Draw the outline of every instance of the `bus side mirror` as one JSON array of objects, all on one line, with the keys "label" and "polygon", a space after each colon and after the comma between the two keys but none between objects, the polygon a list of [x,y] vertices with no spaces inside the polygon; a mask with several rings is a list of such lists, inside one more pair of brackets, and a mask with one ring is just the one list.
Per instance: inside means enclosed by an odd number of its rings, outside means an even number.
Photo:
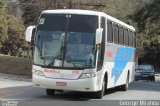
[{"label": "bus side mirror", "polygon": [[31,42],[33,34],[35,34],[34,31],[35,33],[36,26],[30,26],[28,27],[27,28],[25,34],[25,40],[29,42]]},{"label": "bus side mirror", "polygon": [[102,40],[102,36],[103,28],[98,28],[96,31],[96,44],[100,44]]}]

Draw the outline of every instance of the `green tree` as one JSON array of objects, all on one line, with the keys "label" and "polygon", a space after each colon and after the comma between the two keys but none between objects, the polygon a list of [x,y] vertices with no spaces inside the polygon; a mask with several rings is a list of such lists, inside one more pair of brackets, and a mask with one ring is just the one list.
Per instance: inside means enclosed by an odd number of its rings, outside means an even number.
[{"label": "green tree", "polygon": [[138,42],[137,46],[139,51],[140,51],[140,55],[141,59],[140,60],[154,64],[157,66],[160,66],[160,57],[159,59],[160,53],[160,29],[159,31],[160,25],[160,0],[153,0],[152,2],[148,4],[143,7],[138,11],[137,11],[132,15],[130,16],[132,20],[134,20],[137,24],[139,36],[138,34]]},{"label": "green tree", "polygon": [[25,28],[22,21],[21,20],[17,18],[12,15],[8,15],[8,33],[7,31],[8,36],[8,40],[5,41],[3,45],[3,52],[6,54],[8,54],[16,56],[18,53],[19,47],[20,49],[23,45],[22,39],[24,39],[24,30]]},{"label": "green tree", "polygon": [[1,50],[3,43],[7,40],[8,36],[7,37],[8,28],[7,15],[7,9],[6,4],[6,0],[0,0],[0,50]]},{"label": "green tree", "polygon": [[22,14],[22,18],[24,22],[25,26],[34,25],[36,24],[39,16],[42,11],[45,10],[61,9],[80,9],[85,8],[85,6],[81,4],[88,2],[90,0],[19,0],[20,5],[20,9],[21,8],[23,13]]}]

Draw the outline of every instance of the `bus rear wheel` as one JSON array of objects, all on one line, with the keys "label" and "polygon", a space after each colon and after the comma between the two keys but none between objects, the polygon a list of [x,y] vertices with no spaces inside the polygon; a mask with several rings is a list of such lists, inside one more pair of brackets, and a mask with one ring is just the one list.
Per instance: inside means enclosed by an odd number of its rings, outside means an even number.
[{"label": "bus rear wheel", "polygon": [[46,93],[49,97],[50,96],[55,94],[55,90],[53,89],[46,89]]},{"label": "bus rear wheel", "polygon": [[128,90],[129,82],[129,75],[128,73],[126,80],[126,84],[123,85],[119,88],[123,91],[127,91]]}]

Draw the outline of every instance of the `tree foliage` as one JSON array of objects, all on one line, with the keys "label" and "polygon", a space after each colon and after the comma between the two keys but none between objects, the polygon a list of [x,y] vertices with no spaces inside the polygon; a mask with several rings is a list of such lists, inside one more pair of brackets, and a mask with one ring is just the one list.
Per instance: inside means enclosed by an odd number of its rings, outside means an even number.
[{"label": "tree foliage", "polygon": [[0,0],[0,51],[3,53],[8,54],[10,51],[11,55],[16,55],[16,53],[18,50],[18,49],[21,45],[22,44],[21,39],[25,38],[23,37],[24,33],[24,29],[25,29],[22,21],[19,19],[13,16],[8,14],[7,6],[6,1],[7,0]]},{"label": "tree foliage", "polygon": [[145,60],[143,61],[153,63],[156,65],[159,65],[160,63],[160,57],[159,59],[160,53],[160,20],[160,0],[153,0],[151,3],[147,4],[139,10],[134,13],[131,18],[137,23],[138,31],[139,35],[138,36],[138,41],[137,46],[140,53],[141,60]]},{"label": "tree foliage", "polygon": [[7,17],[7,13],[6,0],[0,0],[0,50],[2,48],[2,44],[6,41],[8,37],[7,34],[8,30],[7,32],[8,26]]},{"label": "tree foliage", "polygon": [[79,9],[84,8],[84,6],[80,4],[83,3],[84,3],[88,1],[89,0],[19,0],[20,4],[20,8],[21,8],[23,12],[22,16],[24,23],[26,26],[31,25],[35,25],[37,22],[38,18],[40,14],[43,10],[56,9],[70,9],[74,8],[75,9]]},{"label": "tree foliage", "polygon": [[25,28],[22,21],[21,20],[17,18],[12,15],[8,15],[8,33],[7,31],[8,38],[3,44],[3,48],[2,48],[4,53],[7,54],[13,55],[17,55],[18,51],[18,49],[24,45],[24,42],[21,42],[24,40],[21,40],[25,37],[23,36],[24,34],[24,30]]}]

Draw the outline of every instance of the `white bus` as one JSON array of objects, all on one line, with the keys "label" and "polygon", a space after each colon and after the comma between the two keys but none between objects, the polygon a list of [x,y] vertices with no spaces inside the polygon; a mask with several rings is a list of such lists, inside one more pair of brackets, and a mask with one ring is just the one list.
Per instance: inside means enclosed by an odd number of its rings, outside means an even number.
[{"label": "white bus", "polygon": [[[129,82],[133,81],[134,77],[135,63],[135,45],[136,47],[135,40],[136,42],[135,30],[132,26],[128,25],[123,22],[116,19],[102,12],[86,10],[62,9],[60,10],[47,10],[42,12],[39,18],[38,25],[36,26],[29,26],[26,31],[26,41],[31,42],[31,38],[34,38],[34,59],[32,72],[33,84],[34,86],[39,87],[46,88],[47,95],[53,95],[56,90],[67,90],[85,92],[90,92],[94,93],[96,98],[102,98],[106,90],[110,88],[117,87],[121,88],[121,90],[127,90]],[[34,37],[31,35],[35,35]],[[35,34],[32,33],[35,32]]]}]

